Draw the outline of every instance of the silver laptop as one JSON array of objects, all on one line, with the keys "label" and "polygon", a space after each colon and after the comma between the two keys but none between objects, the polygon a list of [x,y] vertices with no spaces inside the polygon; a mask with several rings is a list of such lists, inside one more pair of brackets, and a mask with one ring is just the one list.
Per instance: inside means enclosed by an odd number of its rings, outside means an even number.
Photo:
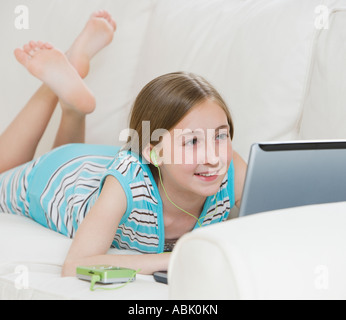
[{"label": "silver laptop", "polygon": [[251,146],[246,177],[239,214],[240,217],[261,212],[306,205],[346,201],[346,141],[307,141],[256,143]]}]

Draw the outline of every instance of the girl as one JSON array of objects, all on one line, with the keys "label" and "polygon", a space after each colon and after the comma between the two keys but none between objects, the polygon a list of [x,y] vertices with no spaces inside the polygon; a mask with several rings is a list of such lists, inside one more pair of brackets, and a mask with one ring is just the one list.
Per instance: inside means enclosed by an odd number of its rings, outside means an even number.
[{"label": "girl", "polygon": [[[62,276],[73,276],[78,265],[108,264],[135,269],[145,274],[167,269],[171,251],[175,243],[183,234],[201,226],[206,226],[226,219],[233,205],[239,206],[247,164],[232,149],[233,123],[226,105],[215,89],[201,77],[183,72],[172,73],[156,78],[142,89],[133,106],[130,117],[130,135],[124,147],[99,146],[84,144],[85,116],[95,109],[95,99],[82,80],[88,73],[90,59],[111,41],[116,24],[107,12],[101,11],[92,15],[85,28],[65,55],[50,44],[31,42],[22,49],[16,49],[15,54],[18,61],[44,83],[11,124],[0,137],[0,211],[28,216],[44,226],[74,239],[65,261],[62,272]],[[52,151],[32,161],[38,143],[58,101],[62,108],[62,118]],[[110,246],[138,251],[142,255],[107,255]]]}]

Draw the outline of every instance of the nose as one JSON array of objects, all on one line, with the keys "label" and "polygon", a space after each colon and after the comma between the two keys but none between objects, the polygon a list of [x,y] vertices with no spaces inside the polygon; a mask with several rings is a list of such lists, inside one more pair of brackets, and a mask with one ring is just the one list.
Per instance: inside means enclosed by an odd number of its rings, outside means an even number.
[{"label": "nose", "polygon": [[206,145],[205,150],[205,163],[212,165],[217,165],[219,162],[219,157],[216,153],[215,143],[209,141]]}]

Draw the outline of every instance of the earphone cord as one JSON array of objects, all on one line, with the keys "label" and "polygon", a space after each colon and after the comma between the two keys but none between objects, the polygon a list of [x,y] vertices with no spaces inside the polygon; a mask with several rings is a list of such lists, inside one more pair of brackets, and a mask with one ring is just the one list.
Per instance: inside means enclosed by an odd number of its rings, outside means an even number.
[{"label": "earphone cord", "polygon": [[211,213],[206,215],[199,218],[196,217],[192,214],[186,211],[175,204],[170,198],[167,193],[163,184],[161,175],[160,168],[157,166],[159,174],[160,181],[165,194],[168,200],[177,208],[185,213],[189,215],[195,219],[196,219],[199,226],[200,228],[201,226],[200,220],[211,215],[214,215],[217,211],[217,193],[215,196],[216,200],[215,204],[215,208],[214,212]]}]

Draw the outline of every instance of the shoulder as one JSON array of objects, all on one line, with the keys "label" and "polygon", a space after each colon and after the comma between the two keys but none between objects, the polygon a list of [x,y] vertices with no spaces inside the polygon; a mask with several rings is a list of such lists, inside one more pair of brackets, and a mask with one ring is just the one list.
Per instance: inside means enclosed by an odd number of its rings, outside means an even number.
[{"label": "shoulder", "polygon": [[128,187],[130,184],[145,180],[146,182],[150,183],[150,178],[148,172],[150,170],[147,164],[143,163],[143,162],[140,156],[136,154],[129,151],[120,151],[116,156],[109,164],[103,178],[111,175],[118,179],[121,184]]},{"label": "shoulder", "polygon": [[138,206],[138,202],[153,202],[153,204],[157,205],[158,201],[154,186],[153,178],[149,166],[142,161],[141,157],[128,151],[121,151],[109,165],[105,173],[101,182],[101,186],[103,185],[105,180],[108,176],[112,176],[118,180],[124,191],[127,198],[128,208],[132,208],[134,206]]},{"label": "shoulder", "polygon": [[[119,216],[122,216],[126,211],[128,204],[127,197],[124,189],[120,182],[112,176],[107,176],[105,180],[104,185],[101,192],[98,200],[102,207],[107,208],[117,208],[117,212],[119,212]],[[106,212],[109,210],[100,210]]]},{"label": "shoulder", "polygon": [[233,157],[234,173],[235,201],[236,206],[239,208],[240,206],[241,199],[245,180],[247,168],[247,164],[244,160],[237,152],[233,151]]}]

